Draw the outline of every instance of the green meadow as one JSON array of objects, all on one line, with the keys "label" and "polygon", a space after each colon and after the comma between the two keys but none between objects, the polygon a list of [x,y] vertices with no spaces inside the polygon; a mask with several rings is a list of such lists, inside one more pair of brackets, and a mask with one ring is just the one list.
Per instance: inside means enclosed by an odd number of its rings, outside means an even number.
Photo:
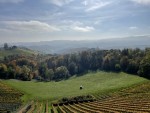
[{"label": "green meadow", "polygon": [[18,48],[17,49],[7,50],[0,50],[0,59],[2,59],[6,56],[13,55],[28,55],[37,54],[37,52],[31,50]]},{"label": "green meadow", "polygon": [[[119,73],[105,72],[99,71],[97,72],[91,72],[82,76],[78,77],[74,76],[71,78],[70,79],[57,82],[44,82],[30,81],[10,80],[4,80],[3,82],[16,89],[21,91],[25,94],[22,99],[25,101],[28,101],[34,99],[44,100],[48,100],[52,101],[57,100],[64,97],[69,97],[81,95],[92,94],[101,94],[113,92],[128,87],[148,81],[147,79],[143,78],[137,76],[124,73],[123,72]],[[83,90],[80,90],[79,88],[81,84],[83,86]]]}]

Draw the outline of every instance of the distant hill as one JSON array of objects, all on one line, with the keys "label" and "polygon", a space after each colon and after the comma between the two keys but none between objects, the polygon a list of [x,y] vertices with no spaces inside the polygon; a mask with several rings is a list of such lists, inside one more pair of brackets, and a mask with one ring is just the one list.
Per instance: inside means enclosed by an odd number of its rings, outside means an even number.
[{"label": "distant hill", "polygon": [[55,54],[53,53],[61,54],[74,52],[78,52],[84,50],[86,50],[90,48],[109,49],[115,49],[132,48],[138,48],[143,49],[147,47],[150,47],[150,36],[131,36],[133,37],[119,38],[110,39],[92,40],[82,40],[78,41],[64,40],[46,41],[38,42],[20,43],[15,43],[15,45],[20,46],[26,47],[33,50],[39,51],[43,53],[48,53]]},{"label": "distant hill", "polygon": [[29,55],[38,54],[38,52],[32,50],[27,48],[19,48],[4,50],[2,47],[0,50],[0,59],[2,59],[6,56],[13,55]]}]

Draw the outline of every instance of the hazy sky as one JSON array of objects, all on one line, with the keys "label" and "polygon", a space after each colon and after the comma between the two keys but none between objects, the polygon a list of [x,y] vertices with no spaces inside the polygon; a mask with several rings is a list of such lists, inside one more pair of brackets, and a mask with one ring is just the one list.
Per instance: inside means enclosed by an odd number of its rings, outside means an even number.
[{"label": "hazy sky", "polygon": [[27,42],[32,41],[32,42],[36,41],[59,40],[87,40],[111,38],[120,37],[132,36],[137,35],[146,35],[150,34],[150,0],[0,0],[0,42],[22,42],[26,41]]}]

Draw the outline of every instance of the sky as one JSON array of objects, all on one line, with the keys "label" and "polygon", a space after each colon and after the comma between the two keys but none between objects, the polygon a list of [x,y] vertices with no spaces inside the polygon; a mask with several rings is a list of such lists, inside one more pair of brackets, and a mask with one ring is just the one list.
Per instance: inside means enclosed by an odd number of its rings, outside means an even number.
[{"label": "sky", "polygon": [[119,38],[131,36],[143,36],[150,35],[150,0],[0,0],[0,43],[9,42],[35,42],[40,41],[63,40],[95,40],[113,38]]}]

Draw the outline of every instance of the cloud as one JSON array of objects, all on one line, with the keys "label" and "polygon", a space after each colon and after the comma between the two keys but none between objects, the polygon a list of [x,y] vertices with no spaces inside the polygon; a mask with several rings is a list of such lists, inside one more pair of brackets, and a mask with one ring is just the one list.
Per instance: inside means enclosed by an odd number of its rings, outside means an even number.
[{"label": "cloud", "polygon": [[101,8],[111,3],[109,2],[102,2],[100,3],[94,3],[96,4],[92,6],[87,9],[86,11],[93,11]]},{"label": "cloud", "polygon": [[139,28],[138,27],[132,26],[128,28],[131,30],[135,30]]},{"label": "cloud", "polygon": [[58,6],[62,6],[66,4],[68,4],[74,0],[45,0],[48,2]]},{"label": "cloud", "polygon": [[67,20],[66,20],[62,21],[63,26],[62,24],[62,29],[66,30],[70,30],[70,29],[74,31],[81,32],[90,32],[94,30],[94,27],[90,26],[84,25],[84,23],[77,21]]},{"label": "cloud", "polygon": [[98,24],[102,23],[102,20],[98,20],[93,23],[96,25],[100,25]]},{"label": "cloud", "polygon": [[16,3],[23,2],[25,0],[0,0],[0,3]]},{"label": "cloud", "polygon": [[52,26],[46,23],[38,21],[3,21],[2,23],[5,27],[7,29],[15,31],[31,31],[31,32],[35,31],[44,32],[42,31],[47,32],[60,31],[60,29],[54,26]]},{"label": "cloud", "polygon": [[104,2],[100,0],[86,0],[80,3],[83,4],[86,8],[86,10],[84,11],[89,12],[90,11],[94,11],[101,8],[106,6],[110,4],[111,2],[106,1],[108,2],[104,1],[106,2]]},{"label": "cloud", "polygon": [[87,26],[83,27],[77,26],[75,26],[71,28],[73,29],[73,30],[81,32],[89,32],[94,30],[94,28],[92,27]]},{"label": "cloud", "polygon": [[137,3],[146,5],[150,5],[150,0],[130,0]]},{"label": "cloud", "polygon": [[64,20],[63,23],[70,26],[82,26],[84,24],[82,22],[70,20]]},{"label": "cloud", "polygon": [[87,6],[88,2],[86,0],[80,3],[83,4],[85,6]]}]

